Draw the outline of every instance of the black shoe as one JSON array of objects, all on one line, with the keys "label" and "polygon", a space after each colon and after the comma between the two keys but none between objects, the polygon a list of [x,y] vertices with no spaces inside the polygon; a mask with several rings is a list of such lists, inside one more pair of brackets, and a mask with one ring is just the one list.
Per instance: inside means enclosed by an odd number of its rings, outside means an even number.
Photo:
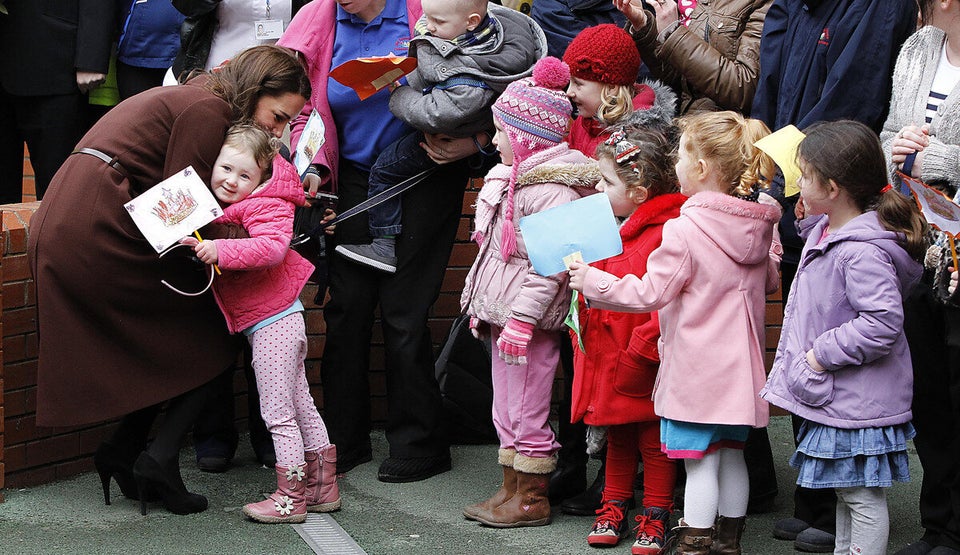
[{"label": "black shoe", "polygon": [[935,547],[923,539],[911,543],[897,551],[894,555],[927,555]]},{"label": "black shoe", "polygon": [[810,527],[797,534],[794,542],[794,546],[798,551],[816,553],[833,553],[835,545],[835,534],[815,528]]},{"label": "black shoe", "polygon": [[140,508],[142,516],[147,514],[146,507],[145,492],[149,490],[155,492],[166,509],[174,514],[183,515],[201,512],[207,509],[208,501],[204,496],[188,492],[180,475],[177,459],[165,467],[156,461],[148,452],[144,451],[139,456],[133,466],[133,474],[140,497]]},{"label": "black shoe", "polygon": [[772,533],[774,538],[778,539],[791,541],[795,540],[798,534],[810,527],[810,524],[798,518],[792,517],[781,519],[776,521]]},{"label": "black shoe", "polygon": [[413,458],[401,458],[389,457],[380,465],[378,476],[379,481],[391,483],[403,483],[420,481],[447,471],[451,470],[451,461],[449,453],[437,456]]},{"label": "black shoe", "polygon": [[775,489],[762,494],[750,495],[747,510],[747,514],[759,514],[772,512],[774,509],[775,501],[779,491]]},{"label": "black shoe", "polygon": [[204,440],[195,442],[197,465],[201,471],[215,473],[221,473],[227,471],[233,459],[237,446],[236,440],[228,444],[219,439],[211,437]]},{"label": "black shoe", "polygon": [[565,499],[571,498],[583,492],[587,488],[586,473],[586,464],[580,465],[575,464],[568,466],[561,463],[555,471],[550,476],[548,488],[548,495],[551,505],[555,505]]},{"label": "black shoe", "polygon": [[945,546],[940,545],[932,548],[928,553],[928,555],[956,555],[960,554],[960,550],[958,550]]},{"label": "black shoe", "polygon": [[365,450],[349,452],[340,451],[338,445],[337,474],[344,474],[359,465],[372,461],[372,449],[368,446]]},{"label": "black shoe", "polygon": [[[602,464],[594,481],[584,492],[577,496],[562,501],[561,506],[561,512],[571,515],[586,516],[593,516],[602,505],[602,499],[605,482],[605,463]],[[635,508],[635,500],[632,498],[627,500],[627,507],[631,509]]]}]

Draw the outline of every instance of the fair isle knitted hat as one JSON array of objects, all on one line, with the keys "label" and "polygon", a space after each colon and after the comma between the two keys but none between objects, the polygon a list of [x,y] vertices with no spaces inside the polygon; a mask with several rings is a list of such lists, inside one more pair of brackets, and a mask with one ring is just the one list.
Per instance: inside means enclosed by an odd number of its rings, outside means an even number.
[{"label": "fair isle knitted hat", "polygon": [[536,62],[531,77],[512,82],[491,107],[494,117],[507,134],[513,153],[512,171],[509,180],[502,231],[501,252],[505,260],[515,251],[516,241],[513,219],[515,182],[520,164],[534,153],[556,146],[566,139],[572,119],[573,107],[565,92],[570,76],[569,67],[557,57],[547,57]]}]

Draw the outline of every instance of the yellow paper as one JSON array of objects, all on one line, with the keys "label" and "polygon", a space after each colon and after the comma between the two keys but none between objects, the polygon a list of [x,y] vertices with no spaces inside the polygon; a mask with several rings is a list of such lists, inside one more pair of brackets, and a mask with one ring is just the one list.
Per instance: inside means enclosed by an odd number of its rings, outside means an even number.
[{"label": "yellow paper", "polygon": [[581,251],[577,251],[563,257],[563,261],[568,270],[573,261],[579,262],[583,262],[583,257]]},{"label": "yellow paper", "polygon": [[785,195],[789,197],[799,193],[797,182],[800,176],[800,170],[797,164],[796,158],[799,145],[805,136],[800,130],[793,125],[788,125],[755,142],[755,146],[770,156],[779,167],[784,176],[785,186]]}]

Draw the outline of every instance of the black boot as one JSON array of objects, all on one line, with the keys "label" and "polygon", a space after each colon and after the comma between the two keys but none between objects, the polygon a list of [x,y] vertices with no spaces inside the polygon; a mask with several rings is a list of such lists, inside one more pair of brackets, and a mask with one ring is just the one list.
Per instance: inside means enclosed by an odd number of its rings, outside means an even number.
[{"label": "black boot", "polygon": [[566,463],[562,460],[558,462],[558,467],[551,475],[549,480],[548,495],[551,505],[555,505],[566,499],[571,498],[584,491],[587,487],[586,478],[586,464]]},{"label": "black boot", "polygon": [[133,464],[139,452],[130,452],[120,447],[104,441],[98,448],[93,457],[94,464],[101,481],[106,505],[110,505],[110,482],[111,478],[115,479],[123,495],[129,499],[138,500],[139,496],[133,474]]},{"label": "black boot", "polygon": [[[605,482],[605,469],[606,463],[604,458],[594,482],[582,493],[574,497],[566,499],[561,503],[561,511],[566,514],[584,516],[590,516],[595,515],[597,510],[602,506],[602,499]],[[634,503],[631,498],[628,502],[628,508],[633,508]]]},{"label": "black boot", "polygon": [[139,494],[141,514],[146,515],[146,508],[145,491],[154,491],[166,509],[175,514],[182,515],[196,513],[206,510],[208,503],[204,496],[188,492],[182,480],[179,469],[178,461],[174,458],[172,463],[163,466],[152,457],[144,450],[133,465],[133,474]]}]

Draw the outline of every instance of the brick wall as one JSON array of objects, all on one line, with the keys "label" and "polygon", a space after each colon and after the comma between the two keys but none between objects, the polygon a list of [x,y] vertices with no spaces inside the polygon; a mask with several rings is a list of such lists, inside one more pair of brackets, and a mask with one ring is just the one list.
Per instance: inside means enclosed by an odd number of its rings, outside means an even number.
[{"label": "brick wall", "polygon": [[[24,204],[2,206],[3,225],[0,243],[3,247],[0,275],[2,310],[0,321],[0,462],[0,502],[3,487],[23,487],[57,480],[93,469],[92,455],[99,443],[112,432],[116,422],[73,428],[44,428],[35,426],[37,337],[36,333],[35,294],[26,261],[26,242],[30,218],[39,203],[26,201],[33,199],[32,170],[25,179]],[[451,322],[459,312],[459,295],[466,273],[477,252],[476,246],[469,241],[470,218],[479,183],[472,183],[465,197],[462,218],[440,296],[430,315],[429,324],[434,342],[438,347],[445,337]],[[301,297],[305,305],[309,344],[306,367],[313,394],[322,412],[322,389],[319,366],[325,338],[325,327],[320,307],[312,303],[317,287],[309,284]],[[371,416],[375,423],[382,424],[386,414],[384,361],[382,336],[377,325],[374,333],[371,357]],[[782,318],[779,297],[778,293],[767,300],[767,366],[771,364]],[[239,372],[236,381],[238,426],[242,429],[246,422],[245,381]]]}]

